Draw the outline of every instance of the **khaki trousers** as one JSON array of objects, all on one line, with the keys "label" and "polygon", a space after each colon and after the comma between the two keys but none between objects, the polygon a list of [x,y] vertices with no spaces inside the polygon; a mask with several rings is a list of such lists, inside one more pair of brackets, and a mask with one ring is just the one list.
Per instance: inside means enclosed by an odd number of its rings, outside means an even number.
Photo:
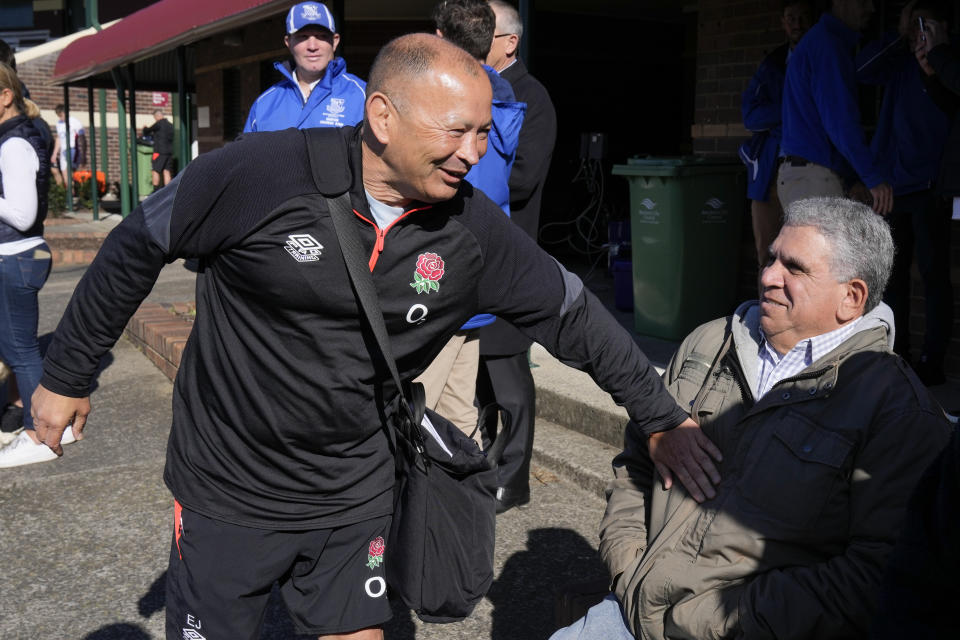
[{"label": "khaki trousers", "polygon": [[827,167],[813,163],[809,163],[804,166],[794,166],[784,161],[779,168],[777,180],[777,192],[783,211],[792,203],[798,200],[815,197],[843,197],[845,193],[842,181],[836,173]]},{"label": "khaki trousers", "polygon": [[[424,372],[414,381],[423,383],[426,397],[426,406],[451,421],[465,434],[470,436],[477,426],[478,412],[474,404],[479,358],[479,340],[476,330],[460,331],[452,337]],[[481,434],[477,430],[473,437],[482,448]]]}]

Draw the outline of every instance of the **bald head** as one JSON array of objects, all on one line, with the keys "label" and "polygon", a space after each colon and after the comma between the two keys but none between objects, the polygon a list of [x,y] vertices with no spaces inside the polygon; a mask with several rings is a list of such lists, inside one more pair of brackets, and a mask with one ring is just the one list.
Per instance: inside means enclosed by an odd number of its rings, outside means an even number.
[{"label": "bald head", "polygon": [[481,65],[464,50],[436,36],[425,34],[412,34],[393,40],[382,49],[375,61],[367,87],[363,133],[363,182],[368,193],[382,203],[392,206],[406,206],[412,201],[439,202],[453,197],[471,168],[485,152],[491,123],[492,85]]},{"label": "bald head", "polygon": [[368,96],[378,92],[382,93],[389,97],[397,109],[403,111],[409,103],[407,92],[423,75],[444,72],[463,74],[472,78],[485,78],[485,72],[479,63],[461,48],[434,35],[422,33],[401,36],[387,43],[377,55],[370,72],[366,91]]}]

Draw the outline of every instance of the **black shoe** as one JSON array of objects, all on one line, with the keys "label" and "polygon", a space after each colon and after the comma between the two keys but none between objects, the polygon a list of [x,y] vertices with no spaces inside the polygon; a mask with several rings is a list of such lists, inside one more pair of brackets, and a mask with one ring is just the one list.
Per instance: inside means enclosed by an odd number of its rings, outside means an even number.
[{"label": "black shoe", "polygon": [[9,404],[4,407],[0,421],[0,430],[10,433],[18,431],[23,425],[23,407]]},{"label": "black shoe", "polygon": [[496,495],[496,513],[500,514],[514,507],[522,508],[530,502],[529,487],[521,491],[511,489],[506,487],[498,487]]}]

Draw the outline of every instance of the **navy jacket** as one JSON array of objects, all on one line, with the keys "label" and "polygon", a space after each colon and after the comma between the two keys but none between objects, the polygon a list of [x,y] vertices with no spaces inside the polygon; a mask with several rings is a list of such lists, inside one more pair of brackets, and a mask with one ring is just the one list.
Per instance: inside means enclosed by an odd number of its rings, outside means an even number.
[{"label": "navy jacket", "polygon": [[953,93],[954,99],[951,105],[945,107],[953,122],[943,156],[938,183],[938,191],[947,198],[960,197],[960,110],[957,109],[956,96],[960,96],[960,52],[950,45],[944,44],[932,49],[928,56],[928,61],[936,72],[941,85]]},{"label": "navy jacket", "polygon": [[950,120],[934,101],[928,91],[937,91],[937,82],[928,80],[903,39],[898,39],[896,32],[890,34],[865,46],[857,57],[857,79],[864,83],[884,86],[883,99],[876,131],[871,142],[871,148],[876,162],[885,175],[890,176],[895,195],[902,195],[931,188],[936,180],[944,147],[950,127]]},{"label": "navy jacket", "polygon": [[825,13],[803,38],[794,50],[787,70],[783,96],[783,134],[781,149],[785,155],[798,156],[831,169],[846,180],[858,177],[869,189],[891,180],[876,164],[862,132],[856,85],[856,73],[853,51],[860,38],[859,34],[830,13]]},{"label": "navy jacket", "polygon": [[747,196],[752,200],[767,201],[771,183],[776,177],[777,160],[782,134],[782,97],[790,44],[786,43],[773,51],[765,58],[752,78],[742,97],[742,115],[744,126],[753,133],[751,139],[740,146],[739,154],[748,170],[748,185]]}]

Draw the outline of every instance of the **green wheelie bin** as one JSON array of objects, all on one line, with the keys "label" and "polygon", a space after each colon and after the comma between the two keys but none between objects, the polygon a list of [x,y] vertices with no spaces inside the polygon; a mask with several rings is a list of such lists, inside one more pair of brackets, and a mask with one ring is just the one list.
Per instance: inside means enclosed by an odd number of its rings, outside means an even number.
[{"label": "green wheelie bin", "polygon": [[738,160],[725,161],[698,157],[658,158],[630,158],[626,165],[613,165],[612,174],[626,177],[630,186],[630,198],[635,329],[639,334],[679,341],[702,322],[731,313],[735,309],[742,218],[745,201],[745,169]]},{"label": "green wheelie bin", "polygon": [[152,178],[152,161],[153,147],[149,145],[143,144],[138,142],[136,146],[137,156],[137,168],[136,175],[139,197],[142,201],[153,192]]}]

